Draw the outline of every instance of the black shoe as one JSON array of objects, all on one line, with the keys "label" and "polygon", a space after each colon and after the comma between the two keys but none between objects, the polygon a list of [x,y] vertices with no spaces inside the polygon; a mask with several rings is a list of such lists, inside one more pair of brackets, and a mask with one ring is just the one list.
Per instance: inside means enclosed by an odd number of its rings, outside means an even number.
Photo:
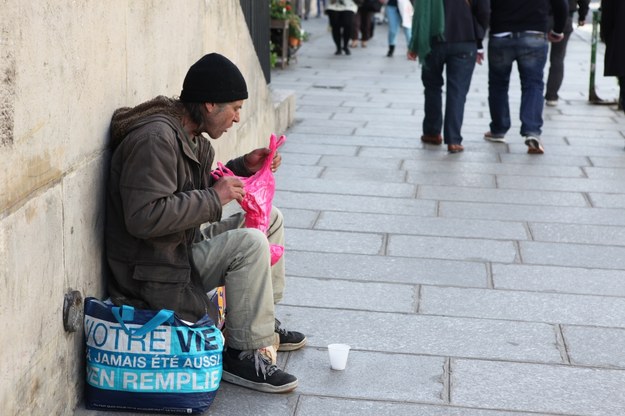
[{"label": "black shoe", "polygon": [[341,49],[337,49],[335,53],[335,55],[341,55],[342,53]]},{"label": "black shoe", "polygon": [[296,350],[301,348],[305,345],[307,340],[305,335],[299,332],[289,331],[285,329],[280,327],[281,323],[278,319],[275,319],[275,332],[279,335],[280,343],[278,351],[291,351]]},{"label": "black shoe", "polygon": [[255,390],[268,393],[284,393],[292,391],[297,387],[298,381],[296,377],[279,369],[277,365],[271,363],[271,359],[261,350],[249,350],[243,351],[227,348],[223,353],[223,372],[222,379],[227,382]]},{"label": "black shoe", "polygon": [[343,52],[344,51],[346,55],[351,55],[350,49],[346,46],[343,48]]},{"label": "black shoe", "polygon": [[386,56],[388,57],[392,57],[394,53],[395,45],[389,45],[389,49]]}]

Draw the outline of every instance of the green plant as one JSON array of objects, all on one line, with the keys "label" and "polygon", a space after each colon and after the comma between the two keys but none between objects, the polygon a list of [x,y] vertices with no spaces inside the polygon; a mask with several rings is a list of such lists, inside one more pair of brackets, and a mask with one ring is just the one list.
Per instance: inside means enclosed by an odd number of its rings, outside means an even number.
[{"label": "green plant", "polygon": [[278,59],[278,55],[275,49],[276,49],[276,47],[274,43],[270,40],[270,66],[271,68],[275,68]]}]

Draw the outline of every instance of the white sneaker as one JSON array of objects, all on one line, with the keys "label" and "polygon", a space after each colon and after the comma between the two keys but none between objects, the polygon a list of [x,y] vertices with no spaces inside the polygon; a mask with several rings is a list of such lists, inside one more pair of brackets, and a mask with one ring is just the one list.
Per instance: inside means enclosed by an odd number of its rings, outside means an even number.
[{"label": "white sneaker", "polygon": [[556,107],[558,104],[558,100],[546,100],[546,105],[550,107]]},{"label": "white sneaker", "polygon": [[542,154],[544,153],[544,149],[539,138],[534,136],[525,136],[525,143],[528,147],[528,149],[527,153],[530,154]]},{"label": "white sneaker", "polygon": [[494,134],[489,131],[485,133],[484,134],[484,140],[497,143],[505,143],[505,139],[504,135]]}]

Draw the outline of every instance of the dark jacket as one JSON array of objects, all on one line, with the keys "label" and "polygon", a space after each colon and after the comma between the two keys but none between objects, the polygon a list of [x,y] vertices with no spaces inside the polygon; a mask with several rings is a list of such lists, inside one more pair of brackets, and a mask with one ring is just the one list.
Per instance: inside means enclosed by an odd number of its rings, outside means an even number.
[{"label": "dark jacket", "polygon": [[[568,34],[572,33],[574,29],[573,24],[573,17],[576,12],[578,13],[578,20],[585,21],[589,10],[589,4],[590,0],[569,0],[568,8],[569,12],[565,25],[563,32]],[[553,14],[550,14],[549,21],[549,30],[553,29]]]},{"label": "dark jacket", "polygon": [[[625,76],[625,0],[601,0],[601,23],[600,27],[601,37],[606,44],[605,55],[604,76]],[[622,84],[620,88],[625,88]]]},{"label": "dark jacket", "polygon": [[537,31],[546,33],[549,29],[549,16],[550,10],[552,10],[554,19],[553,30],[558,33],[563,33],[564,28],[568,12],[568,0],[491,0],[491,9],[490,30],[492,34],[507,32]]},{"label": "dark jacket", "polygon": [[[197,154],[191,149],[188,138],[174,109],[174,101],[165,97],[159,97],[138,107],[115,110],[111,123],[111,142],[116,146],[112,158],[107,193],[106,253],[111,272],[107,288],[114,304],[126,304],[145,309],[172,309],[185,320],[195,321],[207,313],[213,317],[211,305],[198,277],[193,273],[190,262],[190,246],[202,238],[198,227],[203,223],[219,221],[223,210],[216,192],[210,187],[213,181],[210,172],[214,157],[214,150],[208,140],[200,136],[196,137]],[[229,167],[243,176],[249,176],[241,158],[229,162]]]},{"label": "dark jacket", "polygon": [[488,28],[490,13],[490,0],[444,0],[445,14],[445,41],[450,42],[480,41],[484,38],[487,27]]}]

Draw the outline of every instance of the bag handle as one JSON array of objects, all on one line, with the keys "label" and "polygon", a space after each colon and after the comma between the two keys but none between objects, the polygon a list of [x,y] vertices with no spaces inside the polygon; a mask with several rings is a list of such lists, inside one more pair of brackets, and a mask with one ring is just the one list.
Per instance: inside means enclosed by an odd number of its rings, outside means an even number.
[{"label": "bag handle", "polygon": [[137,328],[133,330],[127,327],[125,323],[127,321],[132,321],[134,318],[134,307],[127,305],[123,305],[120,307],[113,307],[112,312],[117,321],[128,335],[135,336],[143,336],[152,331],[165,322],[172,321],[174,314],[173,310],[162,309],[151,319],[140,328]]}]

